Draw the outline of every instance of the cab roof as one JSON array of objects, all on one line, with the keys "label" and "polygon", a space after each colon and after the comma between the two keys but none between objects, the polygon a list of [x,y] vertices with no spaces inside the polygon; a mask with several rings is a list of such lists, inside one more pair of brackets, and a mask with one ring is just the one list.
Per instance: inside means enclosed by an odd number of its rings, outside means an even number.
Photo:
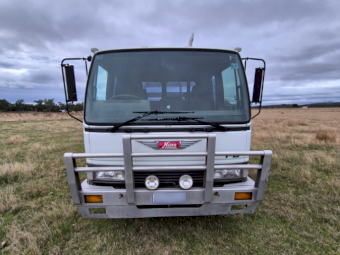
[{"label": "cab roof", "polygon": [[237,54],[240,55],[238,51],[229,49],[211,48],[192,47],[188,46],[182,47],[155,47],[141,46],[143,47],[125,48],[112,49],[100,50],[96,51],[95,54],[100,54],[109,52],[124,51],[139,51],[144,49],[155,50],[183,50],[194,51],[198,50],[211,51],[223,51],[232,52]]}]

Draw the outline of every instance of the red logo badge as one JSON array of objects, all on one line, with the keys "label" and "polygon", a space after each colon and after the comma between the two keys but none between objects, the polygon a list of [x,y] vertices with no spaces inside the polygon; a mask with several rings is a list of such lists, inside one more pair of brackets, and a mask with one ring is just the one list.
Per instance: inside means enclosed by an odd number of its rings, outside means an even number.
[{"label": "red logo badge", "polygon": [[153,149],[158,150],[162,149],[166,150],[179,149],[185,149],[194,144],[202,140],[197,140],[189,139],[173,141],[161,141],[151,140],[147,139],[149,140],[136,140],[140,143]]},{"label": "red logo badge", "polygon": [[158,145],[159,149],[177,149],[179,148],[181,143],[178,141],[162,141],[158,142]]}]

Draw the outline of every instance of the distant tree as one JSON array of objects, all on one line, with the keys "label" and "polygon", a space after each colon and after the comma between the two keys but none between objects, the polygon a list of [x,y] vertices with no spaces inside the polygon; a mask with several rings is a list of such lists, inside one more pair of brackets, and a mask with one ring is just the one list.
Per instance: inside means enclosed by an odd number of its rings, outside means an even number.
[{"label": "distant tree", "polygon": [[38,105],[42,105],[44,101],[42,100],[34,100],[34,102]]},{"label": "distant tree", "polygon": [[45,108],[44,110],[50,112],[51,112],[55,104],[54,103],[54,98],[52,99],[44,99],[44,107],[45,105],[44,109]]},{"label": "distant tree", "polygon": [[73,109],[75,111],[83,111],[83,103],[79,103],[75,104],[75,105]]},{"label": "distant tree", "polygon": [[15,105],[14,110],[17,111],[23,111],[24,109],[24,99],[20,99],[16,101],[14,107]]},{"label": "distant tree", "polygon": [[68,106],[68,108],[70,112],[73,111],[73,110],[75,106],[73,102],[67,104]]},{"label": "distant tree", "polygon": [[17,100],[15,104],[18,105],[22,105],[24,101],[24,99],[20,99],[18,100]]},{"label": "distant tree", "polygon": [[58,102],[58,104],[59,110],[63,110],[66,109],[66,105],[64,103],[60,102]]},{"label": "distant tree", "polygon": [[37,110],[38,111],[43,111],[44,109],[44,104],[43,106],[44,101],[40,99],[41,100],[34,100],[35,104],[36,103],[35,107]]},{"label": "distant tree", "polygon": [[7,101],[4,99],[2,100],[0,100],[0,111],[9,111],[11,108],[11,103]]},{"label": "distant tree", "polygon": [[297,104],[293,104],[292,107],[294,108],[298,108],[300,106]]}]

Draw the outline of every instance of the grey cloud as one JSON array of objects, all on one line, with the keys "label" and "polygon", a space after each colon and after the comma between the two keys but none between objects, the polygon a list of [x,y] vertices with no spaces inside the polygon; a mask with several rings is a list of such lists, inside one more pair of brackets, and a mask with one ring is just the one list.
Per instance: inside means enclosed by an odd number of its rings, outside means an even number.
[{"label": "grey cloud", "polygon": [[310,80],[329,80],[340,79],[339,67],[340,66],[334,63],[319,63],[321,64],[308,65],[296,67],[294,67],[286,69],[286,73],[285,75],[280,77],[280,79],[284,81],[286,80],[290,81],[295,80],[293,81]]},{"label": "grey cloud", "polygon": [[58,47],[62,46],[67,50],[72,50],[72,47],[82,45],[83,39],[104,40],[109,34],[120,33],[123,37],[129,32],[119,25],[119,19],[109,24],[105,21],[119,11],[113,8],[114,12],[110,14],[106,5],[102,2],[102,6],[97,6],[97,3],[93,3],[80,1],[50,2],[42,2],[38,1],[28,2],[20,2],[20,4],[12,4],[8,3],[0,9],[0,19],[8,25],[0,31],[1,43],[0,41],[1,48],[16,50],[23,50],[26,46],[28,49],[46,50],[51,48],[51,43]]},{"label": "grey cloud", "polygon": [[[8,101],[13,103],[19,99],[24,99],[26,103],[33,103],[35,99],[36,100],[43,99],[49,99],[54,98],[55,103],[56,102],[60,102],[58,101],[64,102],[65,98],[64,100],[63,94],[60,93],[60,88],[54,88],[52,87],[47,89],[45,88],[40,87],[30,88],[24,88],[26,87],[20,85],[15,88],[1,88],[0,86],[1,92],[0,100],[1,99],[5,99]],[[83,100],[83,92],[78,95],[79,100]],[[81,92],[83,91],[79,91],[77,92]]]},{"label": "grey cloud", "polygon": [[[267,62],[266,82],[278,82],[274,87],[266,86],[264,100],[270,101],[280,98],[287,100],[301,100],[291,96],[296,92],[292,88],[289,96],[281,93],[277,88],[305,86],[310,82],[340,80],[339,61],[340,22],[337,12],[340,8],[340,3],[331,0],[322,2],[314,0],[304,1],[277,1],[265,0],[243,1],[182,1],[178,0],[166,1],[115,1],[109,2],[76,0],[72,1],[0,1],[0,45],[0,72],[2,76],[0,87],[1,94],[19,98],[40,93],[42,98],[53,90],[52,96],[59,101],[63,100],[63,93],[60,66],[60,61],[66,57],[81,57],[89,55],[91,46],[101,49],[147,46],[186,46],[191,32],[195,32],[194,47],[228,48],[243,47],[242,56],[257,57],[264,58]],[[75,63],[78,89],[82,97],[85,84],[85,75],[83,63]],[[306,96],[312,100],[324,100],[330,95],[338,95],[335,88],[318,91],[318,97],[306,91]],[[1,69],[27,70],[21,74],[2,73]]]},{"label": "grey cloud", "polygon": [[278,22],[286,22],[290,20],[296,21],[301,20],[315,19],[319,20],[331,13],[336,13],[336,10],[326,3],[322,4],[318,1],[294,1],[294,4],[290,1],[279,1],[275,2],[268,0],[260,0],[256,1],[209,1],[209,3],[201,1],[196,1],[192,2],[186,1],[173,1],[169,2],[159,1],[154,2],[155,5],[152,12],[146,12],[141,15],[148,23],[156,21],[160,23],[164,22],[172,21],[181,26],[185,26],[191,24],[199,24],[199,27],[207,27],[211,28],[211,25],[224,26],[230,24],[241,26],[259,27],[263,24]]},{"label": "grey cloud", "polygon": [[265,93],[264,96],[266,98],[264,102],[265,105],[276,104],[285,104],[283,103],[289,104],[293,103],[306,104],[318,102],[339,102],[340,94],[340,87],[336,89],[325,88],[315,89],[305,89],[302,91],[291,90],[282,92],[278,91],[277,93],[270,93],[272,94]]},{"label": "grey cloud", "polygon": [[9,68],[14,67],[14,65],[10,63],[6,62],[2,62],[1,60],[0,64],[0,68]]},{"label": "grey cloud", "polygon": [[338,41],[337,42],[333,42],[327,43],[316,42],[315,41],[313,45],[306,45],[308,46],[302,45],[301,44],[300,49],[295,49],[293,53],[287,49],[286,54],[281,53],[281,54],[274,57],[275,60],[287,63],[288,62],[293,62],[310,61],[316,58],[320,57],[324,57],[328,55],[328,54],[332,54],[331,58],[332,57],[336,57],[333,55],[340,50],[340,45]]},{"label": "grey cloud", "polygon": [[[312,1],[298,1],[293,4],[288,1],[281,1],[274,4],[270,1],[212,1],[208,3],[200,1],[191,2],[187,1],[149,1],[148,4],[135,1],[116,1],[110,4],[102,2],[64,1],[43,3],[35,1],[31,2],[20,2],[20,4],[12,4],[8,2],[2,6],[0,13],[0,19],[8,24],[7,29],[4,29],[12,40],[2,40],[6,48],[11,47],[17,50],[24,44],[29,47],[38,48],[48,48],[48,42],[59,43],[76,42],[81,43],[82,39],[88,39],[92,37],[98,40],[112,40],[121,46],[121,41],[131,41],[139,35],[138,30],[152,33],[152,29],[169,37],[187,35],[187,30],[199,32],[208,30],[219,31],[228,35],[229,30],[232,34],[240,28],[248,30],[257,27],[259,32],[262,25],[281,22],[316,19],[321,21],[327,13],[336,11],[325,4],[320,5]],[[148,9],[146,5],[153,6]]]},{"label": "grey cloud", "polygon": [[34,82],[38,84],[47,84],[52,81],[54,81],[56,80],[55,77],[47,72],[40,72],[39,70],[36,70],[32,71],[27,74],[26,73],[22,79],[28,82]]},{"label": "grey cloud", "polygon": [[282,80],[283,82],[288,81],[296,81],[297,85],[302,81],[319,81],[336,80],[340,79],[340,75],[339,68],[340,60],[335,62],[317,63],[307,63],[300,65],[294,64],[285,66],[279,65],[268,66],[266,77],[266,80]]}]

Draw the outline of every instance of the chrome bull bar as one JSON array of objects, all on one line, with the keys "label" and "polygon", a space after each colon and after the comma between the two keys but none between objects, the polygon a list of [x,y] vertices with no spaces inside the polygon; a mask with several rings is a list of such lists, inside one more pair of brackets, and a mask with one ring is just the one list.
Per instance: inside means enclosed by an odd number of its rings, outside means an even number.
[{"label": "chrome bull bar", "polygon": [[[256,190],[254,200],[258,202],[263,200],[266,191],[271,163],[272,157],[272,151],[268,150],[260,151],[237,151],[215,152],[216,138],[216,134],[164,135],[134,135],[128,134],[123,136],[123,153],[65,153],[64,156],[67,174],[68,182],[73,202],[76,205],[83,205],[81,196],[82,188],[79,177],[79,172],[125,171],[126,202],[130,205],[135,205],[135,190],[134,185],[133,172],[144,171],[175,171],[200,170],[206,171],[204,183],[204,203],[210,203],[213,195],[214,173],[215,169],[253,169],[257,170],[257,175],[254,188]],[[190,139],[195,138],[200,138],[207,139],[207,144],[206,151],[198,152],[178,152],[132,153],[131,141],[135,139],[179,139],[182,138]],[[167,156],[171,157],[194,156],[206,156],[205,165],[163,166],[133,166],[133,157],[165,157]],[[77,167],[76,158],[124,158],[124,166],[100,167],[96,166],[92,167]],[[243,165],[237,164],[227,165],[219,164],[215,164],[215,156],[261,156],[259,164],[247,164]]]}]

